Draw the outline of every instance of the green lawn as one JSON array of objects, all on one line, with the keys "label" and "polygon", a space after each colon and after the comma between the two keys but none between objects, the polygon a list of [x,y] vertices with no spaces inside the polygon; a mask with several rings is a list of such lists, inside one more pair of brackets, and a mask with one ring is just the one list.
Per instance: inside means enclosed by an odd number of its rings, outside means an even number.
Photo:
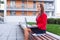
[{"label": "green lawn", "polygon": [[56,24],[47,24],[47,31],[51,32],[55,34],[60,35],[60,25]]},{"label": "green lawn", "polygon": [[[55,34],[60,35],[60,25],[56,24],[47,24],[47,31],[48,31]],[[32,22],[28,22],[28,24],[29,24],[31,25],[36,23]]]}]

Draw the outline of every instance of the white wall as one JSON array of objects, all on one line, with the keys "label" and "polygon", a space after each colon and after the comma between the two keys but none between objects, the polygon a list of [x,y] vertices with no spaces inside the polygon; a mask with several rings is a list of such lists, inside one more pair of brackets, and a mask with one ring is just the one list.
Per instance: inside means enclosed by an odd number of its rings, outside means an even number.
[{"label": "white wall", "polygon": [[55,0],[55,16],[60,16],[60,0]]},{"label": "white wall", "polygon": [[55,3],[56,9],[56,13],[60,13],[60,0],[56,0]]}]

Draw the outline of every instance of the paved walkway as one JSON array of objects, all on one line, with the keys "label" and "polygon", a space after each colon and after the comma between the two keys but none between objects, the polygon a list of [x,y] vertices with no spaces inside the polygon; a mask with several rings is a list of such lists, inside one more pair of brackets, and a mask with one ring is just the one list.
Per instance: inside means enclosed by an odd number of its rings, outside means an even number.
[{"label": "paved walkway", "polygon": [[0,40],[24,40],[23,36],[23,32],[22,34],[20,27],[17,25],[13,23],[8,23],[4,24],[0,24]]},{"label": "paved walkway", "polygon": [[[4,24],[0,24],[0,40],[24,40],[24,39],[22,31],[18,25],[19,24],[13,23],[6,23]],[[48,34],[49,34],[56,37],[56,38],[60,39],[60,36],[57,36],[52,34],[48,32]]]}]

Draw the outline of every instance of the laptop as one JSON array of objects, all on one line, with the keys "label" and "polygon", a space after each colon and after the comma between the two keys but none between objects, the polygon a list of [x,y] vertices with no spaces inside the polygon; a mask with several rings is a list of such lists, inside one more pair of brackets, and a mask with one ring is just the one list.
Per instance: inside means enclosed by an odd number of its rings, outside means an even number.
[{"label": "laptop", "polygon": [[36,28],[38,26],[36,25],[31,25],[27,24],[27,20],[25,16],[25,19],[26,27],[31,28]]}]

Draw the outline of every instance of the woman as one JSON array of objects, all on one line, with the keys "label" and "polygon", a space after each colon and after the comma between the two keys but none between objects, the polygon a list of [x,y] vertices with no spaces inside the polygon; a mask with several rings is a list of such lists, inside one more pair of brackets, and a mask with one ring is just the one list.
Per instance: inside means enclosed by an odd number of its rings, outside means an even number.
[{"label": "woman", "polygon": [[46,33],[46,28],[47,20],[47,16],[45,12],[44,13],[44,8],[42,4],[41,3],[38,7],[38,9],[39,13],[36,19],[36,23],[37,27],[33,28],[28,29],[30,28],[25,28],[24,30],[25,40],[28,40],[29,36],[29,32],[31,32],[31,31],[35,33],[40,34]]},{"label": "woman", "polygon": [[39,11],[38,15],[36,19],[36,23],[37,27],[33,28],[30,29],[35,33],[40,34],[46,33],[46,28],[47,20],[47,16],[45,12],[44,13],[44,8],[42,4],[41,4],[39,5],[38,6],[38,11]]}]

